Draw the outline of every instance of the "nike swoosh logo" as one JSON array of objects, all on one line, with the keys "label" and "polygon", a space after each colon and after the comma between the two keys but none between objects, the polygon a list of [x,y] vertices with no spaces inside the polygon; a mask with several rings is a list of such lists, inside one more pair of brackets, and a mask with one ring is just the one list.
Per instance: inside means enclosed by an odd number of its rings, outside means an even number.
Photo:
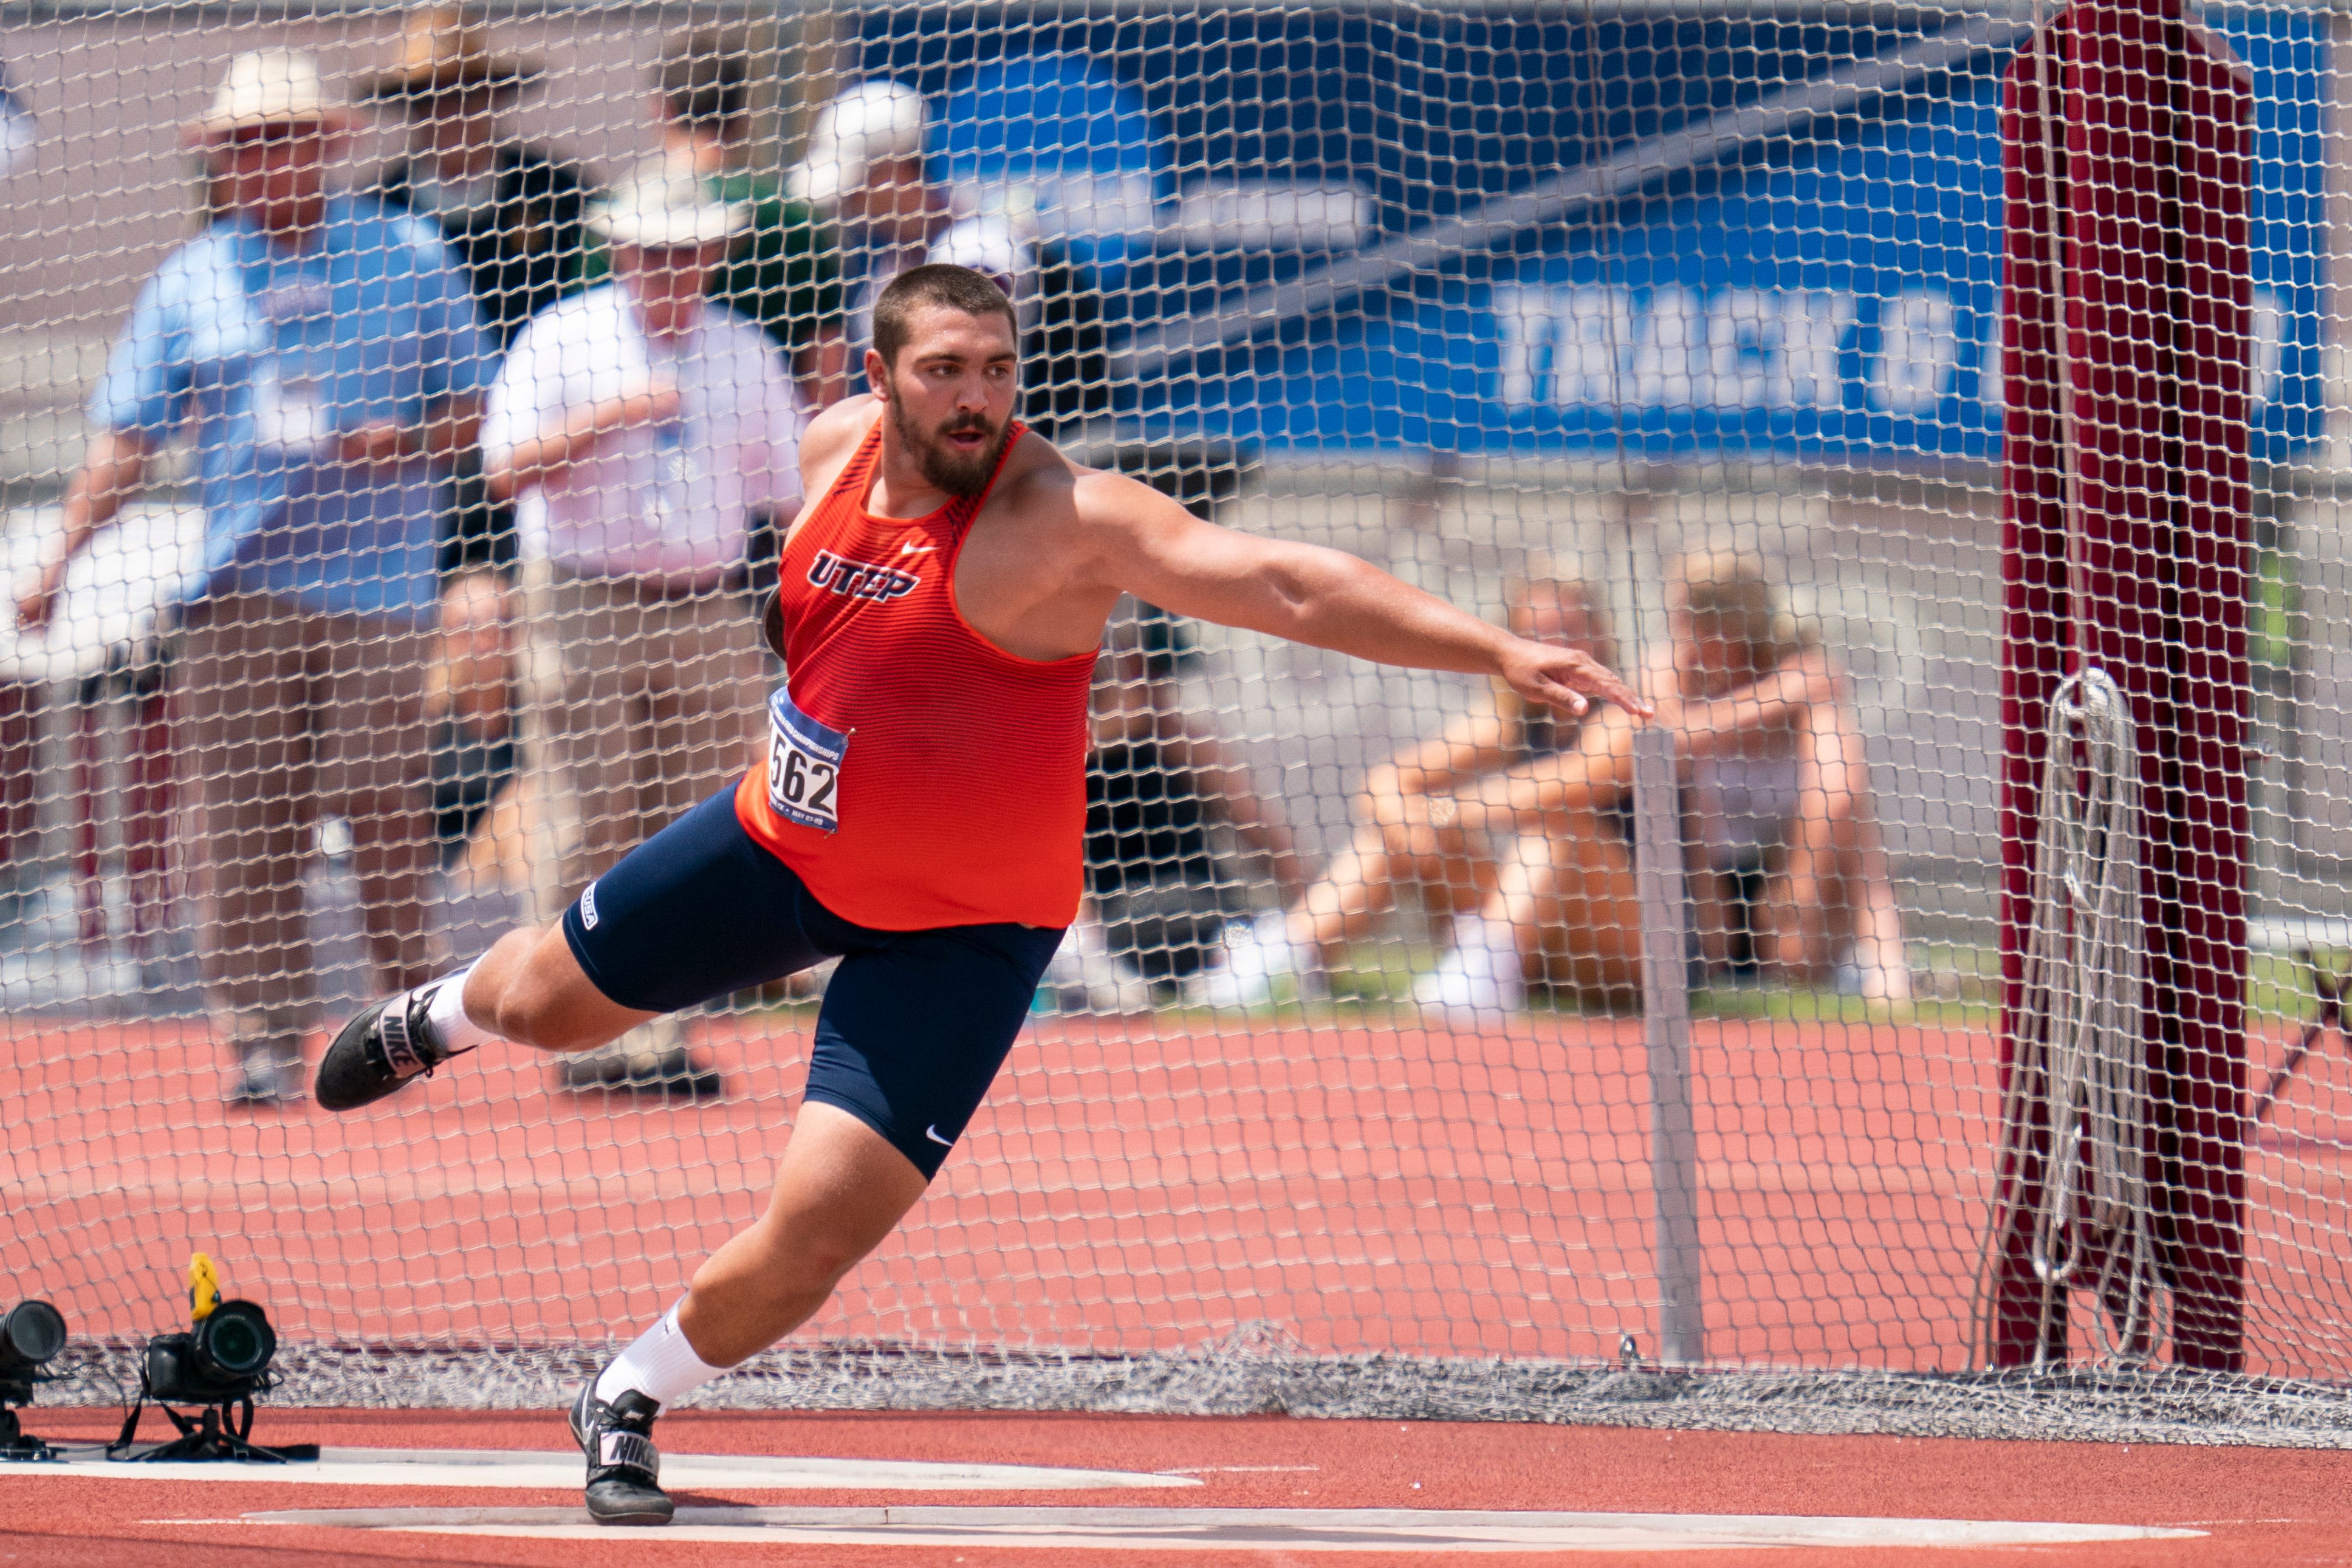
[{"label": "nike swoosh logo", "polygon": [[927,552],[936,549],[934,545],[917,545],[910,541],[902,542],[900,555]]},{"label": "nike swoosh logo", "polygon": [[929,1140],[943,1146],[952,1146],[950,1140],[940,1136],[937,1132],[935,1125],[927,1126],[926,1135]]}]

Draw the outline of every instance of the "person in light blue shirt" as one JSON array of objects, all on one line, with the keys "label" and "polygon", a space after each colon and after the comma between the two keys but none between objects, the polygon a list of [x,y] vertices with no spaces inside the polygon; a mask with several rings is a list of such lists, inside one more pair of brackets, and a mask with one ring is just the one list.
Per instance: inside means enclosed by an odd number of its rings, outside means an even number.
[{"label": "person in light blue shirt", "polygon": [[193,444],[206,523],[206,554],[184,620],[183,778],[199,790],[204,809],[196,870],[205,903],[199,941],[220,1033],[237,1047],[232,1101],[266,1105],[294,1093],[315,994],[301,905],[301,866],[324,817],[349,822],[373,955],[387,984],[412,984],[433,973],[424,896],[433,858],[425,694],[436,603],[436,513],[455,454],[471,445],[494,362],[478,325],[467,276],[429,224],[327,188],[350,112],[325,92],[307,55],[268,49],[237,57],[205,117],[189,129],[223,208],[205,232],[172,253],[141,295],[89,410],[95,432],[36,581],[17,599],[20,625],[44,626],[70,559],[136,490],[154,457],[178,435]]},{"label": "person in light blue shirt", "polygon": [[478,397],[495,372],[463,275],[429,224],[355,196],[328,197],[310,244],[290,251],[249,213],[233,213],[173,254],[143,290],[89,409],[94,426],[157,448],[184,428],[194,436],[207,526],[205,592],[275,592],[327,612],[417,619],[433,614],[436,599],[435,499],[446,474],[421,442],[384,461],[369,445],[388,432],[424,428],[436,406]]}]

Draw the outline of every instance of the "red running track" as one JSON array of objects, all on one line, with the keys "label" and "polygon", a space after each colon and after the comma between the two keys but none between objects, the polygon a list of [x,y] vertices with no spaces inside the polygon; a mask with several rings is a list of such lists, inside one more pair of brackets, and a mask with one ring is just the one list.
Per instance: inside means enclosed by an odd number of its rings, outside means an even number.
[{"label": "red running track", "polygon": [[[1569,1562],[1676,1568],[2179,1568],[2218,1563],[2278,1568],[2352,1562],[2352,1456],[2336,1453],[1617,1431],[1514,1426],[1078,1416],[753,1416],[689,1413],[665,1418],[661,1436],[673,1452],[799,1454],[1191,1471],[1205,1483],[1193,1491],[1124,1493],[1112,1500],[1227,1507],[1706,1512],[2110,1522],[2195,1529],[2195,1538],[2059,1547],[1737,1551],[1592,1555],[1514,1553],[1443,1558],[1493,1568],[1559,1568]],[[666,1544],[657,1531],[622,1531],[581,1542],[400,1534],[243,1521],[247,1511],[402,1506],[577,1505],[576,1492],[279,1485],[247,1481],[168,1482],[51,1477],[0,1467],[0,1562],[15,1568],[328,1568],[328,1564],[526,1564],[537,1568],[722,1568],[789,1563],[795,1568],[1267,1568],[1440,1561],[1438,1554],[1246,1552],[1064,1551]],[[264,1436],[341,1446],[551,1449],[562,1441],[555,1416],[270,1412]],[[753,1501],[851,1507],[894,1501],[937,1505],[1102,1507],[1106,1493],[884,1493],[696,1494],[688,1503]],[[86,1440],[111,1434],[100,1412],[45,1412],[45,1433]]]},{"label": "red running track", "polygon": [[[1003,1080],[912,1223],[861,1270],[814,1331],[824,1335],[1135,1351],[1196,1344],[1267,1320],[1315,1350],[1602,1357],[1653,1321],[1646,1082],[1638,1020],[1531,1019],[1482,1033],[1424,1032],[1406,1013],[1392,1028],[1218,1026],[1195,1018],[1042,1024],[1016,1048]],[[700,1257],[751,1218],[789,1128],[805,1064],[805,1012],[709,1026],[705,1041],[737,1085],[728,1104],[669,1109],[551,1093],[538,1064],[496,1048],[360,1116],[224,1111],[215,1048],[195,1025],[8,1026],[0,1075],[0,1178],[14,1289],[50,1294],[84,1333],[145,1334],[177,1322],[187,1251],[214,1251],[233,1291],[264,1298],[291,1339],[603,1340],[654,1316]],[[1984,1030],[1910,1025],[1721,1021],[1698,1024],[1693,1048],[1710,1354],[1748,1362],[1906,1369],[1962,1366],[1992,1139],[1993,1041]],[[2314,1081],[2280,1108],[2278,1139],[2252,1157],[2257,1367],[2352,1369],[2352,1346],[2314,1343],[2315,1320],[2352,1321],[2345,1141],[2331,1120],[2298,1106],[2339,1104],[2334,1083]],[[2296,1310],[2316,1290],[2327,1312]]]}]

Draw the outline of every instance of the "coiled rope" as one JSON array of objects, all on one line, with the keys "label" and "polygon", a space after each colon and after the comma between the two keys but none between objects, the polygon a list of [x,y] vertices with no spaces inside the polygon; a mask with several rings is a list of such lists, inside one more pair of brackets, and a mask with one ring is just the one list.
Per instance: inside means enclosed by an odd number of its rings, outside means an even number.
[{"label": "coiled rope", "polygon": [[2124,1364],[2151,1354],[2160,1276],[2146,1166],[2149,1081],[2142,1026],[2143,936],[2137,735],[2127,698],[2110,677],[2094,666],[2063,682],[2051,699],[2021,1001],[2012,1023],[2013,1058],[2002,1110],[2000,1170],[2021,1171],[2049,1144],[2039,1203],[2029,1214],[2012,1208],[1988,1239],[1976,1303],[1979,1341],[1989,1360],[1995,1319],[1988,1281],[2021,1223],[2031,1224],[2030,1258],[2041,1290],[2036,1364],[2054,1359],[2070,1290],[2093,1290],[2106,1313],[2093,1312],[2093,1335],[2102,1358]]}]

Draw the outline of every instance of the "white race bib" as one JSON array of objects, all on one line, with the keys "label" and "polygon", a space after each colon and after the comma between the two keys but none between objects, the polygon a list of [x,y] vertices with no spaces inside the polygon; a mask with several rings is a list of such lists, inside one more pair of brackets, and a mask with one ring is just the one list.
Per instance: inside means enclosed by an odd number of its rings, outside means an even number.
[{"label": "white race bib", "polygon": [[798,709],[784,688],[771,696],[772,734],[768,759],[768,801],[772,811],[789,821],[829,832],[839,831],[838,784],[849,734],[826,727]]}]

